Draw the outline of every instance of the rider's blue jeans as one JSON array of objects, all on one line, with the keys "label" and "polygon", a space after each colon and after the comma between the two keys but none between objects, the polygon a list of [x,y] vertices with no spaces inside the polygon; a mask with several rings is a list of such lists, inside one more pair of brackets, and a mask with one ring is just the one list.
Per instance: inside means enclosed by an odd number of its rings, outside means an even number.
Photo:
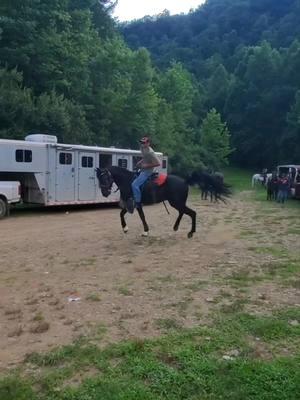
[{"label": "rider's blue jeans", "polygon": [[134,199],[136,203],[141,203],[141,189],[140,191],[141,186],[145,183],[152,173],[151,169],[150,171],[144,170],[146,171],[142,171],[139,175],[132,183],[132,188]]}]

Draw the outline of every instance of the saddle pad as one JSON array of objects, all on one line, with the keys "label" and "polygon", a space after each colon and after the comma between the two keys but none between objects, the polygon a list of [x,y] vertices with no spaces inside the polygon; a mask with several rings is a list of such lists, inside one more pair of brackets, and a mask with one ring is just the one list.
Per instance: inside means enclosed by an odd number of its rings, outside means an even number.
[{"label": "saddle pad", "polygon": [[155,178],[153,182],[157,185],[160,186],[162,186],[165,182],[167,178],[167,174],[159,174],[158,177]]}]

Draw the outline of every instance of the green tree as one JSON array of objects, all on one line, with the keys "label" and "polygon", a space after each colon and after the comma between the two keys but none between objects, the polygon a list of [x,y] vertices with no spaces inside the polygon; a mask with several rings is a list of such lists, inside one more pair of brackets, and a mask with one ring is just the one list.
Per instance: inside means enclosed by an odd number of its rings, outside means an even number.
[{"label": "green tree", "polygon": [[30,131],[44,132],[54,134],[58,136],[59,140],[67,142],[89,143],[89,132],[85,118],[85,113],[81,107],[64,98],[63,95],[57,95],[53,90],[50,94],[44,93],[39,96],[34,96],[32,90],[23,86],[22,74],[14,70],[0,69],[0,137],[6,138],[21,139]]},{"label": "green tree", "polygon": [[201,132],[200,141],[200,145],[203,162],[207,167],[214,169],[218,169],[227,164],[228,164],[228,157],[233,151],[230,146],[230,134],[226,123],[222,122],[220,114],[214,109],[213,109],[208,112],[206,117],[203,121],[200,131]]},{"label": "green tree", "polygon": [[216,108],[219,112],[223,112],[224,108],[231,82],[231,78],[230,75],[222,64],[219,64],[211,76],[208,80],[207,89],[207,94],[209,101],[209,106]]},{"label": "green tree", "polygon": [[0,138],[9,138],[16,139],[24,137],[24,132],[31,129],[31,118],[34,113],[34,103],[31,89],[23,88],[22,81],[22,74],[16,71],[16,69],[10,71],[4,68],[0,68]]},{"label": "green tree", "polygon": [[290,111],[287,115],[288,128],[286,134],[282,138],[281,145],[280,150],[281,148],[281,158],[284,162],[289,163],[294,163],[298,164],[300,156],[300,90],[298,90],[295,97],[295,101]]},{"label": "green tree", "polygon": [[[164,101],[162,105],[165,115],[160,112],[158,116],[159,138],[158,138],[163,145],[162,150],[169,154],[171,165],[175,171],[181,171],[185,172],[197,167],[199,160],[199,154],[195,138],[196,138],[195,121],[193,111],[193,106],[198,94],[197,89],[189,72],[183,68],[181,64],[174,63],[165,73],[161,75],[157,86],[159,95]],[[162,126],[167,127],[166,131],[161,130]],[[166,120],[166,115],[168,115],[168,123]]]}]

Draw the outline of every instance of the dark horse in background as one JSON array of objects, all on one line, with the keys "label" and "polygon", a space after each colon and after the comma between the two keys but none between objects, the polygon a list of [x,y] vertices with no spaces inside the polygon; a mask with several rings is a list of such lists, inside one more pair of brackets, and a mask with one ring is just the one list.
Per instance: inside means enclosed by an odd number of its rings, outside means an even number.
[{"label": "dark horse in background", "polygon": [[201,190],[201,198],[206,200],[209,193],[210,195],[210,200],[217,202],[220,200],[226,203],[225,198],[230,196],[232,193],[229,185],[224,182],[224,178],[221,173],[217,173],[211,174],[207,172],[203,171],[195,171],[186,180],[189,185],[197,185]]},{"label": "dark horse in background", "polygon": [[[146,182],[142,189],[142,204],[146,205],[159,203],[167,200],[171,206],[177,210],[179,214],[173,228],[176,232],[184,214],[189,215],[192,221],[192,226],[190,231],[188,234],[188,238],[192,237],[196,230],[196,212],[188,207],[186,205],[189,187],[185,180],[175,175],[167,175],[167,176],[163,184],[159,185],[152,180]],[[97,168],[97,177],[99,181],[99,185],[103,196],[107,197],[111,194],[113,183],[116,184],[120,191],[121,205],[122,209],[120,213],[121,223],[124,232],[128,231],[124,216],[127,212],[127,203],[129,199],[133,197],[131,184],[135,177],[135,173],[123,168],[115,166],[113,166],[106,169],[101,169]],[[138,207],[137,210],[143,224],[144,230],[143,236],[148,236],[149,228],[142,207]]]}]

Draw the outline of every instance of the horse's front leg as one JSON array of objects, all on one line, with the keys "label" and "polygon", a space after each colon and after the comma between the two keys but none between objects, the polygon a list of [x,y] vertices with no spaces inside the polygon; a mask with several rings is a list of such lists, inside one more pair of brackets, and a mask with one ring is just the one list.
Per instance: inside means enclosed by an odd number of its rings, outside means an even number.
[{"label": "horse's front leg", "polygon": [[123,208],[120,213],[120,216],[122,228],[124,233],[127,233],[128,231],[128,227],[127,225],[124,217],[127,212],[127,210]]},{"label": "horse's front leg", "polygon": [[141,220],[143,224],[144,229],[144,233],[143,231],[142,236],[148,236],[149,232],[149,227],[146,221],[144,213],[142,207],[138,207],[137,210]]}]

